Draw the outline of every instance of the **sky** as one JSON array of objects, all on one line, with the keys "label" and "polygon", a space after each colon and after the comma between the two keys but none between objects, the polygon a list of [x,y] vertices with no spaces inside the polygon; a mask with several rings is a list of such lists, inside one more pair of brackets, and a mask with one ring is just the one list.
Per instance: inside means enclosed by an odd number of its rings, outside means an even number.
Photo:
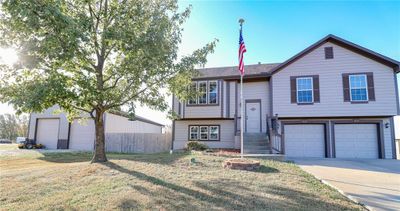
[{"label": "sky", "polygon": [[[243,27],[243,34],[247,52],[244,59],[245,64],[268,63],[278,63],[286,60],[330,33],[394,59],[400,61],[400,1],[179,1],[180,11],[192,4],[192,12],[190,17],[183,27],[182,41],[179,54],[186,55],[214,40],[219,39],[214,53],[208,57],[206,67],[227,66],[237,66],[238,34],[239,27],[238,19],[242,17],[245,21]],[[136,113],[158,122],[169,123],[164,114],[140,107]],[[0,103],[0,113],[13,112],[12,108]],[[400,77],[398,79],[400,85]]]}]

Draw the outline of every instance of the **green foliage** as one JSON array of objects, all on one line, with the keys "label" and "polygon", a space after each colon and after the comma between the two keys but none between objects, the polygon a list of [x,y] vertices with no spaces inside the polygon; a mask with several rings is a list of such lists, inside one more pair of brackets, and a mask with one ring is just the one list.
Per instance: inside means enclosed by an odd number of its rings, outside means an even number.
[{"label": "green foliage", "polygon": [[17,116],[10,114],[4,114],[0,115],[0,139],[5,138],[12,141],[15,141],[16,137],[20,136],[21,137],[25,137],[27,133],[28,122],[28,118],[25,116]]},{"label": "green foliage", "polygon": [[[123,0],[77,0],[61,1],[51,0],[43,1],[29,0],[21,1],[5,0],[2,5],[2,13],[0,17],[0,34],[2,38],[0,44],[4,47],[12,47],[16,49],[21,61],[12,67],[1,66],[0,101],[12,103],[18,112],[40,112],[56,103],[73,117],[83,111],[93,114],[93,111],[103,112],[129,105],[140,104],[162,111],[169,110],[166,95],[174,94],[181,99],[187,99],[188,95],[187,86],[195,73],[194,68],[206,62],[206,56],[214,50],[215,41],[190,54],[178,59],[178,46],[181,41],[182,24],[186,21],[190,13],[189,7],[179,13],[176,0],[153,0],[145,1]],[[164,94],[159,90],[169,90]]]},{"label": "green foliage", "polygon": [[208,147],[208,146],[202,143],[195,141],[189,141],[187,144],[187,150],[203,151],[209,148]]}]

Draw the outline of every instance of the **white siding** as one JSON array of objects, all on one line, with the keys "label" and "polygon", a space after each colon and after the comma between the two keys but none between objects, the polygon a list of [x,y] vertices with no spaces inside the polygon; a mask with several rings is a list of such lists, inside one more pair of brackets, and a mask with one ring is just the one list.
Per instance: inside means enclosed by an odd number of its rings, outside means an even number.
[{"label": "white siding", "polygon": [[69,124],[65,114],[61,113],[59,114],[55,114],[56,111],[59,110],[59,106],[54,106],[41,113],[32,113],[30,118],[28,139],[34,139],[35,135],[35,131],[36,123],[37,119],[50,118],[59,118],[59,128],[58,139],[63,139],[67,140],[68,138],[68,126]]},{"label": "white siding", "polygon": [[[396,115],[397,111],[394,76],[393,69],[346,49],[331,43],[326,43],[273,75],[273,114],[277,113],[281,117],[306,117],[339,116],[389,116]],[[373,72],[376,101],[371,101],[366,104],[352,104],[348,102],[343,102],[342,73],[356,73],[358,72]],[[313,105],[303,105],[291,104],[290,99],[290,76],[300,76],[302,75],[319,75],[320,89],[320,102]],[[334,58],[326,60],[324,56],[324,47],[333,46]]]},{"label": "white siding", "polygon": [[105,131],[107,133],[161,133],[162,131],[162,127],[160,126],[137,120],[135,121],[129,121],[128,118],[108,113],[106,115],[105,122],[106,120]]},{"label": "white siding", "polygon": [[185,148],[188,141],[188,129],[189,125],[220,125],[220,141],[205,141],[201,142],[212,148],[234,148],[235,139],[234,134],[234,121],[232,120],[192,120],[188,121],[175,121],[175,139],[173,143],[175,149],[181,149]]}]

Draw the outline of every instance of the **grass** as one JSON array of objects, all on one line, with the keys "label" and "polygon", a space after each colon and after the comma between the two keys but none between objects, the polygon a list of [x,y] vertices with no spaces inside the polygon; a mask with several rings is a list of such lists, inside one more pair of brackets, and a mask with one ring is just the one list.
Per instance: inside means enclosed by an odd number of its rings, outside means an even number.
[{"label": "grass", "polygon": [[[223,169],[222,162],[225,158],[207,155],[193,155],[185,153],[141,155],[137,154],[108,154],[110,161],[104,164],[90,164],[91,153],[53,153],[27,156],[0,156],[0,210],[36,210],[41,209],[50,210],[109,210],[113,209],[126,210],[134,209],[147,210],[297,210],[358,210],[363,208],[347,199],[333,189],[322,184],[313,177],[300,169],[295,164],[269,160],[261,160],[262,167],[257,171],[253,172]],[[196,163],[189,162],[195,156]]]},{"label": "grass", "polygon": [[18,144],[0,144],[0,150],[18,150]]}]

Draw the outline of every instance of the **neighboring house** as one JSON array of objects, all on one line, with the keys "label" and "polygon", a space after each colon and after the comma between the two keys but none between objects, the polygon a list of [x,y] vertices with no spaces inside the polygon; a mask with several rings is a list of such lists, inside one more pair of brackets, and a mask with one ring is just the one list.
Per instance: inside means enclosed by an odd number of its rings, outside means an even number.
[{"label": "neighboring house", "polygon": [[[76,119],[70,123],[67,119],[65,113],[57,114],[53,111],[59,110],[58,106],[54,106],[41,113],[32,113],[30,116],[28,132],[28,139],[34,140],[39,144],[43,144],[48,149],[63,149],[86,150],[94,150],[95,130],[94,121],[89,118],[81,119]],[[122,112],[115,112],[111,113],[105,113],[105,133],[162,133],[164,125],[152,121],[139,116],[136,116],[134,120],[130,121],[127,115]]]},{"label": "neighboring house", "polygon": [[[399,70],[399,62],[332,35],[329,35],[283,63],[277,64],[258,64],[245,66],[243,90],[245,116],[244,133],[244,152],[250,154],[278,153],[295,157],[361,158],[396,158],[393,116],[400,114],[398,99],[396,74]],[[174,97],[173,108],[180,118],[173,122],[173,149],[183,149],[189,141],[200,141],[213,148],[240,148],[240,85],[237,67],[199,68],[200,76],[193,79],[191,88],[199,90],[202,94],[187,102],[180,102]]]}]

